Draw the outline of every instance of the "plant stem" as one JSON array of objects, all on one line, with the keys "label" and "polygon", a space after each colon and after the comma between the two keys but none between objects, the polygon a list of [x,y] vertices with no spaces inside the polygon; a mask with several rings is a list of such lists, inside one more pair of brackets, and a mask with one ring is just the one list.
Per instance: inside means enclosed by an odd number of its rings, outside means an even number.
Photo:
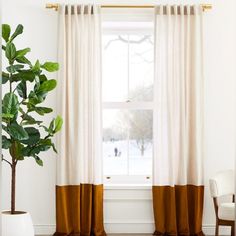
[{"label": "plant stem", "polygon": [[44,140],[45,138],[45,140],[50,137],[52,137],[52,135],[51,134],[47,134],[49,135],[45,136]]},{"label": "plant stem", "polygon": [[17,162],[16,162],[14,157],[12,157],[12,167],[11,165],[12,170],[11,183],[11,214],[14,214],[15,212],[15,197],[16,193],[15,195],[16,185],[16,166]]},{"label": "plant stem", "polygon": [[[12,84],[11,80],[12,74],[11,72],[9,77],[10,85],[10,92],[12,92]],[[12,65],[10,62],[10,67]]]},{"label": "plant stem", "polygon": [[2,160],[9,164],[11,167],[12,165],[9,161],[2,157]]}]

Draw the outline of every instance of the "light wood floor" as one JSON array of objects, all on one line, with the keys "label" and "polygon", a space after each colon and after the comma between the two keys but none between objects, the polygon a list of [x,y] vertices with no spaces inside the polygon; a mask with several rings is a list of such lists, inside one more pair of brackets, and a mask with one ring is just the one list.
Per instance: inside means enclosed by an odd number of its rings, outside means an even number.
[{"label": "light wood floor", "polygon": [[[152,234],[109,234],[106,236],[152,236]],[[36,235],[39,236],[48,236],[46,235]],[[50,236],[52,235],[47,235]]]},{"label": "light wood floor", "polygon": [[[152,234],[109,234],[106,236],[152,236]],[[39,236],[47,236],[45,235],[36,235]],[[50,236],[52,235],[47,235]]]}]

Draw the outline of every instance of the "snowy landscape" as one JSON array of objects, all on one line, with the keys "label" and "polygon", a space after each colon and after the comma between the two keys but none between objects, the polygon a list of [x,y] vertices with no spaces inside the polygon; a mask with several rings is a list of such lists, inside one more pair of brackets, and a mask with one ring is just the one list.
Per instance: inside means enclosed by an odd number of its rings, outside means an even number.
[{"label": "snowy landscape", "polygon": [[[107,175],[150,175],[152,171],[152,143],[149,144],[144,152],[144,154],[142,157],[140,149],[136,146],[136,140],[130,140],[129,142],[126,140],[122,140],[118,141],[109,141],[103,142],[104,174]],[[118,151],[116,157],[115,151],[116,147]]]}]

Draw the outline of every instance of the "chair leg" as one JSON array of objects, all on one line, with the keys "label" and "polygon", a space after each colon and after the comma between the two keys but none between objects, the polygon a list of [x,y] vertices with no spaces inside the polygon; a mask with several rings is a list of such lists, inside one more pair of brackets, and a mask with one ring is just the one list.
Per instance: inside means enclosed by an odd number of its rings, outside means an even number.
[{"label": "chair leg", "polygon": [[231,236],[235,236],[235,226],[233,226],[235,225],[231,226]]},{"label": "chair leg", "polygon": [[[218,222],[216,222],[215,235],[215,236],[219,236],[219,226]],[[231,230],[231,232],[232,232],[232,231]]]}]

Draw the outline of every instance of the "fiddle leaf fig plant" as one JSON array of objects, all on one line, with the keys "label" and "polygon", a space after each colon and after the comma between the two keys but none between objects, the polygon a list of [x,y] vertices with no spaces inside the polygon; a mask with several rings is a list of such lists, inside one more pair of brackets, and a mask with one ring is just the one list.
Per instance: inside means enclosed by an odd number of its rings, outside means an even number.
[{"label": "fiddle leaf fig plant", "polygon": [[48,79],[48,73],[55,72],[60,68],[57,62],[47,62],[41,63],[38,59],[34,63],[27,58],[27,54],[32,50],[29,48],[17,49],[14,43],[15,38],[23,33],[23,27],[20,23],[12,33],[11,28],[9,24],[2,24],[2,33],[3,43],[2,48],[7,64],[5,71],[2,71],[2,77],[3,91],[4,95],[2,101],[2,148],[8,150],[9,154],[5,152],[1,159],[10,165],[11,169],[11,214],[15,213],[16,168],[18,163],[28,158],[33,158],[39,166],[43,166],[43,161],[40,157],[41,152],[47,151],[51,148],[56,152],[56,148],[52,140],[53,136],[61,129],[63,122],[62,118],[58,116],[52,120],[48,125],[40,118],[49,113],[53,112],[53,109],[42,105],[50,91],[55,89],[57,82],[55,79]]}]

